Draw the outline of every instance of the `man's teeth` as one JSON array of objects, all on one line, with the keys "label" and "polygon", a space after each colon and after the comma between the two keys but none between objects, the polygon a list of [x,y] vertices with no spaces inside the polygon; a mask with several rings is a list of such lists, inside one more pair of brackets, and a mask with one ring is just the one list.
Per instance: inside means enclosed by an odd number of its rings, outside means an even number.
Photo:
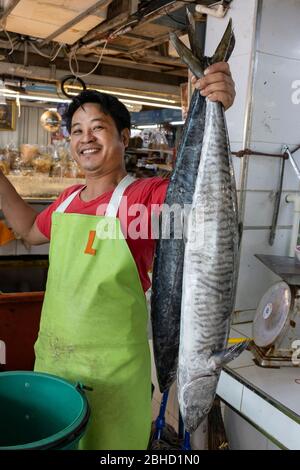
[{"label": "man's teeth", "polygon": [[98,151],[98,149],[86,149],[88,150],[83,150],[82,152],[83,154],[87,154],[94,153]]}]

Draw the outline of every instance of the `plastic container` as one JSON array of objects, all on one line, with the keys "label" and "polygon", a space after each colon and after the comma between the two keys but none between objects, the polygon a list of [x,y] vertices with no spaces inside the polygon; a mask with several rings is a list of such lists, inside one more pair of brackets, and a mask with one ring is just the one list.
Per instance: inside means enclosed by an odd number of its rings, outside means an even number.
[{"label": "plastic container", "polygon": [[57,376],[35,372],[16,371],[0,373],[0,450],[74,450],[78,448],[78,444],[86,429],[90,415],[90,408],[81,384],[74,385]]},{"label": "plastic container", "polygon": [[27,144],[24,144],[20,145],[20,151],[21,159],[24,164],[31,165],[34,158],[38,156],[39,150],[39,149],[38,145]]},{"label": "plastic container", "polygon": [[49,176],[50,171],[52,164],[52,160],[50,155],[45,154],[41,154],[35,158],[34,159],[32,163],[32,165],[36,173],[38,173]]}]

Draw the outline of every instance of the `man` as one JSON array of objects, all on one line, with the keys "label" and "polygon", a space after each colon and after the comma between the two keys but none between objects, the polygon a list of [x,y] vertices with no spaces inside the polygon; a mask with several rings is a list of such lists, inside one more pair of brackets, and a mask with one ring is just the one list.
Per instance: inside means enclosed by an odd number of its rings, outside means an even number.
[{"label": "man", "polygon": [[[67,114],[67,122],[71,137],[71,153],[86,175],[86,184],[74,186],[64,191],[58,200],[37,216],[33,209],[24,203],[3,174],[0,178],[0,191],[4,215],[14,230],[29,244],[41,244],[50,241],[50,265],[38,339],[35,346],[36,356],[35,370],[55,374],[74,382],[78,381],[93,389],[87,394],[92,410],[90,425],[80,447],[87,449],[145,449],[149,438],[151,418],[151,401],[150,362],[147,335],[147,312],[144,292],[151,286],[147,274],[153,258],[154,242],[151,237],[137,238],[128,231],[128,236],[102,237],[101,230],[108,225],[118,234],[126,233],[135,216],[130,214],[130,207],[138,203],[148,208],[164,202],[168,182],[159,178],[132,181],[125,172],[124,153],[130,137],[130,116],[126,108],[113,96],[86,90],[76,97],[70,105]],[[204,78],[194,82],[204,96],[222,102],[226,110],[234,100],[234,84],[227,64],[219,63],[212,65]],[[125,200],[128,210],[121,210]]]}]

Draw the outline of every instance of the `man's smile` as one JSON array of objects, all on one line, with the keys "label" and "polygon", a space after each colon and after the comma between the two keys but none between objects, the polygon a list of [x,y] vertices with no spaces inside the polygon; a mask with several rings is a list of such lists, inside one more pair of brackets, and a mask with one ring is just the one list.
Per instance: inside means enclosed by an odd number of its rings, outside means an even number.
[{"label": "man's smile", "polygon": [[100,151],[102,149],[98,147],[91,147],[89,148],[88,148],[80,150],[79,154],[82,155],[88,155],[96,153]]}]

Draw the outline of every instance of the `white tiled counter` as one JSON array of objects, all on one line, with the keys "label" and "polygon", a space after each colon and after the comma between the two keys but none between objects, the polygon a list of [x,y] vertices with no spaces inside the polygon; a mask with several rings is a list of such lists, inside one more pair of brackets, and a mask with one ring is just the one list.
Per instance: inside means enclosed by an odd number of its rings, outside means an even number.
[{"label": "white tiled counter", "polygon": [[[268,443],[274,443],[278,448],[294,449],[300,450],[300,368],[294,367],[283,367],[279,369],[263,368],[254,364],[252,352],[244,351],[238,358],[230,363],[222,372],[218,386],[217,392],[221,399],[235,412],[240,416],[240,420],[229,411],[228,415],[231,418],[224,422],[229,433],[238,444],[239,448],[257,448],[258,445],[247,442],[243,444],[241,428],[250,424],[257,430],[259,446],[265,449],[269,448]],[[236,325],[231,332],[231,337],[251,336],[251,324]]]}]

